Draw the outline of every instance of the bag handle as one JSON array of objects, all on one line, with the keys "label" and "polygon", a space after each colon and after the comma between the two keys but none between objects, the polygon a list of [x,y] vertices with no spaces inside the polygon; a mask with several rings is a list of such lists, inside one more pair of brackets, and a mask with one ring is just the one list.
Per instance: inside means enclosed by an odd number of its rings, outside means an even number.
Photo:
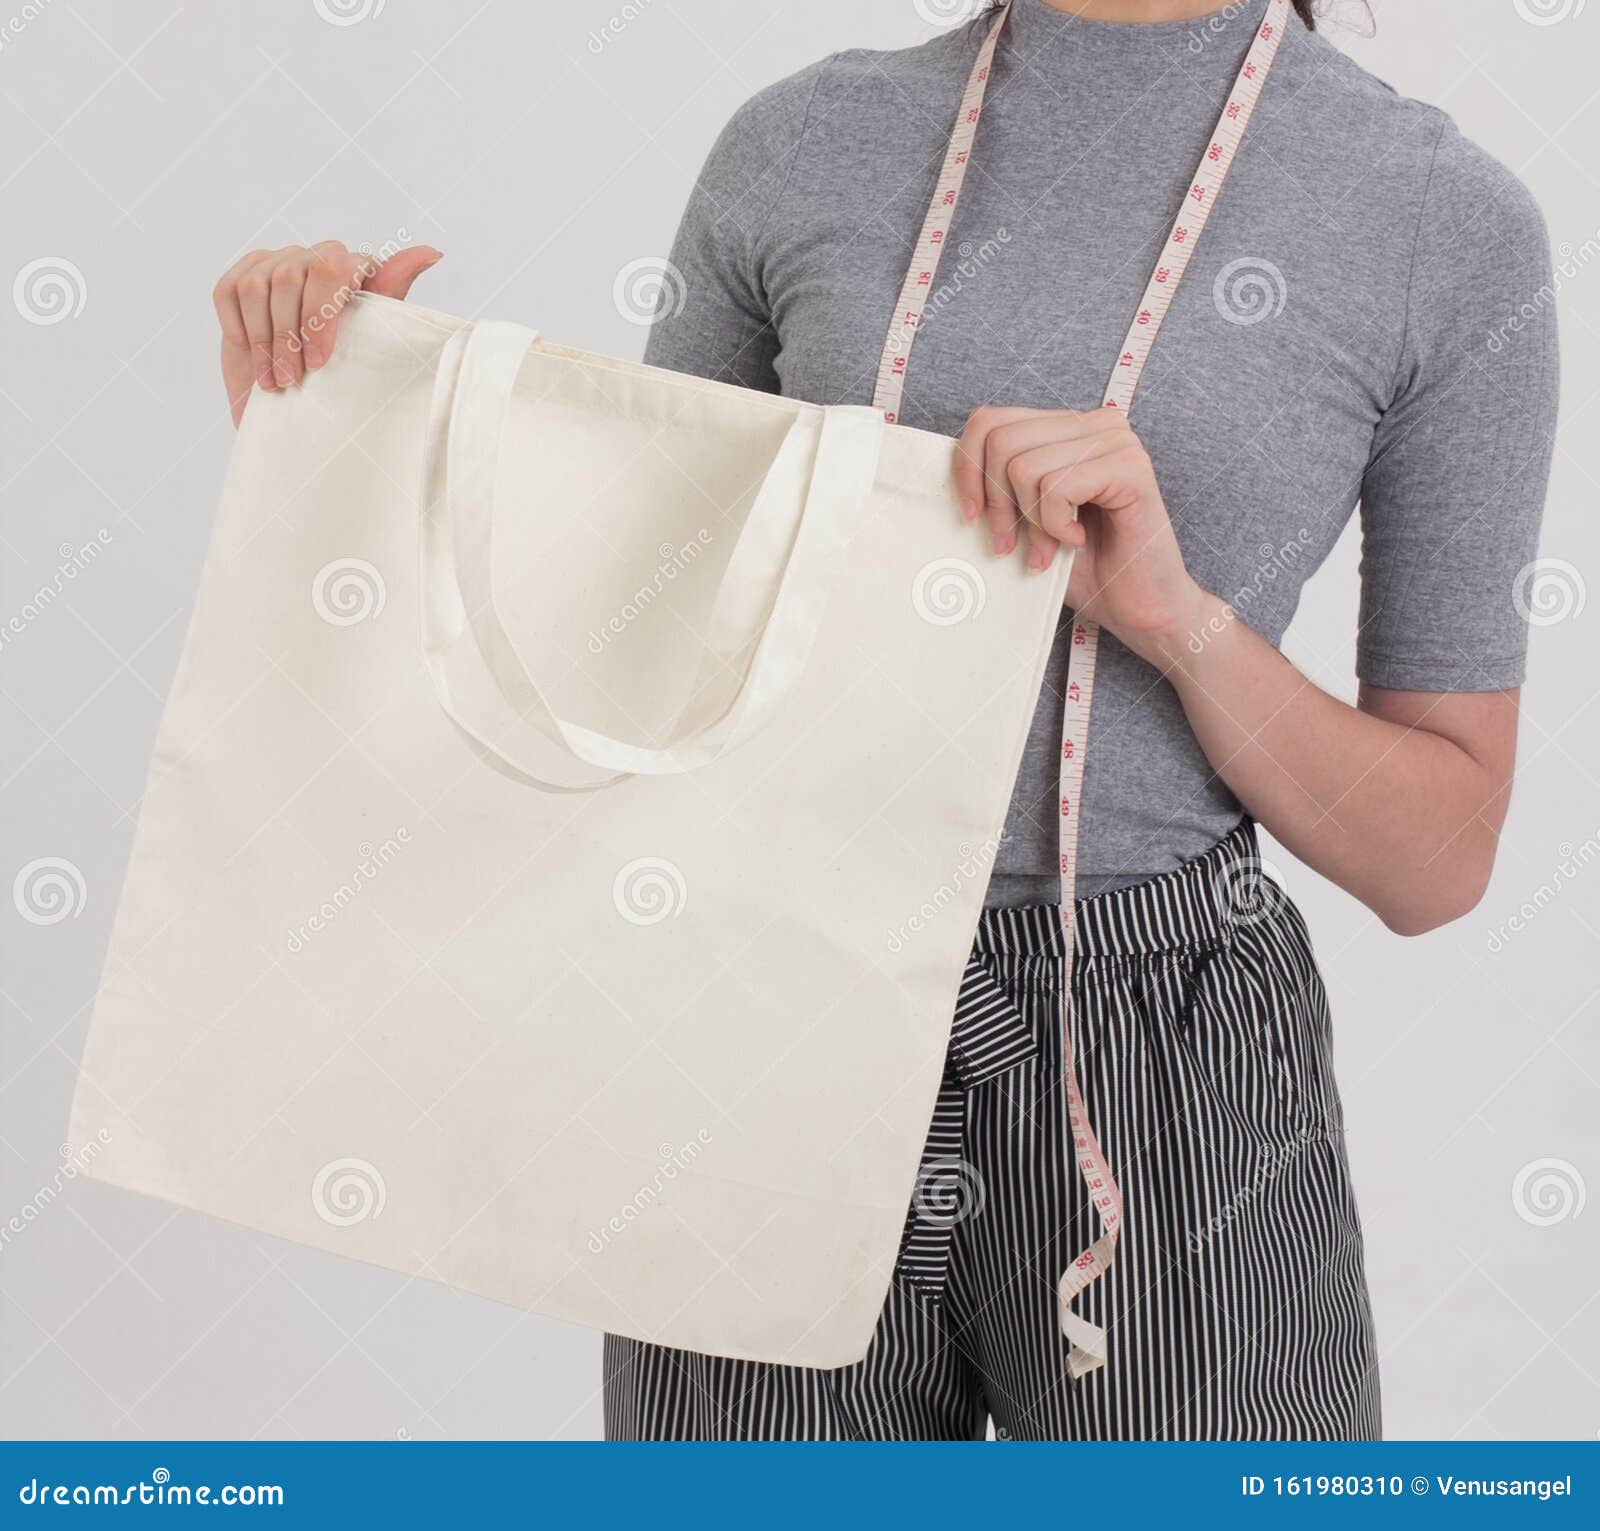
[{"label": "bag handle", "polygon": [[[426,438],[419,558],[422,650],[436,697],[446,714],[483,748],[532,784],[562,791],[592,791],[633,774],[680,774],[704,766],[745,741],[772,720],[803,673],[818,635],[851,527],[874,480],[884,424],[880,411],[863,405],[799,409],[753,501],[712,608],[707,652],[725,661],[754,644],[739,690],[717,716],[692,720],[687,696],[667,743],[649,746],[607,735],[558,717],[511,642],[496,606],[493,584],[493,506],[502,434],[518,374],[536,333],[520,326],[491,320],[459,330],[445,343],[438,366]],[[615,773],[601,781],[553,781],[548,765],[534,767],[514,737],[528,729],[566,758]],[[459,652],[489,684],[453,685],[449,659]]]}]

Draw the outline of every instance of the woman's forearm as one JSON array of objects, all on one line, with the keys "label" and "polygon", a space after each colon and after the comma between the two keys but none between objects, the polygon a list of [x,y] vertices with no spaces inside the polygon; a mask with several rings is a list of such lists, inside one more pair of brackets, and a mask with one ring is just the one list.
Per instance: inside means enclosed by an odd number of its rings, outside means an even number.
[{"label": "woman's forearm", "polygon": [[1203,595],[1199,623],[1164,645],[1159,660],[1211,765],[1249,812],[1292,852],[1358,898],[1398,933],[1417,934],[1465,914],[1479,900],[1489,875],[1509,792],[1511,759],[1479,758],[1469,746],[1485,733],[1471,714],[1485,708],[1515,708],[1515,693],[1434,697],[1389,691],[1354,708],[1323,692],[1215,598]]}]

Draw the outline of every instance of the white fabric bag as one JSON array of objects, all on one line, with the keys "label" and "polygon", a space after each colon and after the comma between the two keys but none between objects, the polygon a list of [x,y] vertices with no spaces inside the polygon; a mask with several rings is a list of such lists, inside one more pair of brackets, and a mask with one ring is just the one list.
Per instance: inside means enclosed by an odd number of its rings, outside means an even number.
[{"label": "white fabric bag", "polygon": [[1045,576],[987,556],[982,529],[962,524],[949,483],[952,442],[857,408],[824,408],[547,345],[513,325],[468,323],[365,295],[346,313],[335,358],[299,391],[252,398],[239,435],[190,630],[162,725],[74,1104],[72,1140],[101,1139],[95,1177],[252,1228],[622,1335],[737,1357],[829,1368],[861,1358],[885,1297],[939,1078],[956,995],[1064,592],[1067,559]]}]

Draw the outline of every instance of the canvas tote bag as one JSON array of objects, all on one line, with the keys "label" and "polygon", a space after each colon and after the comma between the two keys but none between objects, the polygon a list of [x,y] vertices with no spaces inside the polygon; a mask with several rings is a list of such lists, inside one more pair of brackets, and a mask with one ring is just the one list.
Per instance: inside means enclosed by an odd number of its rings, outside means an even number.
[{"label": "canvas tote bag", "polygon": [[346,312],[336,356],[298,391],[252,397],[235,446],[195,611],[163,719],[73,1107],[72,1140],[100,1139],[96,1178],[278,1236],[622,1335],[741,1358],[831,1368],[862,1357],[884,1301],[941,1072],[955,999],[1068,578],[988,557],[982,529],[962,523],[950,486],[951,442],[862,408],[817,406],[540,343],[532,333],[361,295]]}]

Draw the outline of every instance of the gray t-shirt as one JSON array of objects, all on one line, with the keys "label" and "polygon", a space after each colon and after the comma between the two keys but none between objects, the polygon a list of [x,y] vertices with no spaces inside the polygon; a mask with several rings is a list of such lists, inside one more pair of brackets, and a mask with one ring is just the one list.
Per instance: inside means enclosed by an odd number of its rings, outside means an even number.
[{"label": "gray t-shirt", "polygon": [[[1521,684],[1527,631],[1512,589],[1535,549],[1553,442],[1557,363],[1549,249],[1540,212],[1523,186],[1433,108],[1402,98],[1296,22],[1290,25],[1239,155],[1150,359],[1130,417],[1150,453],[1190,572],[1274,644],[1359,501],[1363,540],[1356,670],[1371,685],[1416,691],[1499,690]],[[1143,25],[1082,21],[1032,0],[1014,0],[934,298],[910,360],[901,419],[952,436],[979,404],[1096,408],[1136,304],[1266,4],[1257,0],[1200,21]],[[645,354],[651,363],[821,403],[870,403],[881,346],[970,66],[989,21],[984,17],[915,49],[838,53],[762,91],[737,112],[710,153],[670,257],[682,273],[681,308],[658,316]],[[1104,633],[1086,758],[1080,895],[1163,874],[1209,848],[1239,820],[1240,806],[1205,759],[1170,685]],[[1066,652],[1058,640],[989,888],[990,904],[1055,900],[1057,755]]]}]

